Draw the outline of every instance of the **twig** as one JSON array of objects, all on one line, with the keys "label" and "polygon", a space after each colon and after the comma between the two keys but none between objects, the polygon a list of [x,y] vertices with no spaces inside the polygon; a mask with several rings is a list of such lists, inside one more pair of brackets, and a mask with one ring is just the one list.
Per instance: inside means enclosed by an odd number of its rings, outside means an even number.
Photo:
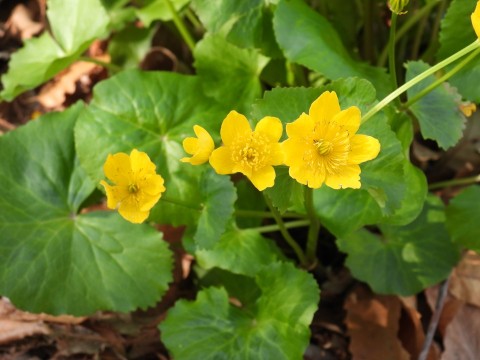
[{"label": "twig", "polygon": [[430,322],[425,340],[420,354],[418,360],[426,360],[432,343],[433,339],[442,311],[445,302],[450,280],[450,275],[447,279],[442,282],[439,288],[437,299],[433,315]]}]

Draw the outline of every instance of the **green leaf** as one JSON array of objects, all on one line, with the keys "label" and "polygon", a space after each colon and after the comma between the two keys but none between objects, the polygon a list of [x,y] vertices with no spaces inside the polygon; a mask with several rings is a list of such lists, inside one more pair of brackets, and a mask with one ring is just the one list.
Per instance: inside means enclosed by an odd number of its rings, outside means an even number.
[{"label": "green leaf", "polygon": [[271,199],[273,205],[282,213],[292,208],[301,209],[304,213],[304,186],[292,178],[290,177],[288,167],[278,167],[275,169],[276,173],[275,183],[274,186],[265,190],[265,194]]},{"label": "green leaf", "polygon": [[239,308],[229,303],[229,296],[223,288],[210,288],[199,292],[195,302],[180,300],[169,312],[166,319],[160,325],[162,340],[175,358],[187,360],[228,358],[232,360],[255,359],[301,359],[309,341],[309,326],[319,300],[318,286],[310,274],[294,268],[291,264],[274,263],[264,269],[256,276],[256,281],[262,292],[256,303]]},{"label": "green leaf", "polygon": [[104,35],[109,21],[108,17],[99,0],[49,0],[47,13],[53,36],[46,32],[39,37],[27,40],[24,47],[13,54],[9,63],[9,71],[2,77],[3,89],[0,95],[3,99],[10,101],[18,95],[43,83],[74,62],[88,47],[93,40]]},{"label": "green leaf", "polygon": [[[443,18],[439,35],[440,47],[437,56],[438,60],[444,59],[465,47],[475,41],[477,37],[473,29],[470,17],[476,6],[477,0],[453,0],[450,5],[447,12]],[[480,90],[478,86],[480,79],[480,59],[477,55],[477,58],[470,62],[449,80],[452,85],[458,88],[462,95],[471,101],[480,102]],[[455,63],[446,68],[451,69],[457,64]]]},{"label": "green leaf", "polygon": [[388,116],[390,121],[390,125],[392,129],[401,143],[404,152],[405,158],[409,159],[410,155],[410,149],[413,139],[414,135],[413,122],[409,115],[403,112],[396,112],[395,110],[390,114]]},{"label": "green leaf", "polygon": [[245,0],[241,1],[221,0],[217,1],[213,7],[211,0],[193,0],[192,5],[199,18],[209,33],[214,34],[218,34],[230,42],[240,47],[248,47],[253,48],[258,40],[262,35],[262,11],[265,4],[265,0]]},{"label": "green leaf", "polygon": [[209,131],[219,128],[226,113],[218,103],[203,94],[201,81],[196,77],[172,73],[129,71],[125,71],[97,85],[94,89],[93,99],[89,107],[82,114],[75,128],[75,141],[80,162],[92,179],[97,183],[104,178],[102,167],[109,153],[125,152],[129,153],[134,147],[146,152],[157,166],[157,172],[164,178],[166,187],[165,198],[192,205],[182,206],[160,200],[152,210],[151,219],[161,223],[195,225],[198,218],[198,209],[202,199],[198,190],[202,168],[178,161],[185,156],[181,143],[185,137],[193,135],[193,124],[201,124]]},{"label": "green leaf", "polygon": [[374,234],[364,229],[350,235],[343,237],[336,242],[341,250],[348,254],[346,264],[357,278],[368,283],[375,292],[401,295],[406,296],[414,294],[446,278],[459,259],[459,249],[450,239],[445,228],[445,217],[443,204],[437,197],[430,196],[425,204],[423,211],[417,219],[409,225],[400,227],[381,225],[380,229],[383,235]]},{"label": "green leaf", "polygon": [[261,267],[274,263],[283,257],[278,248],[268,239],[264,237],[255,230],[243,230],[234,228],[228,231],[222,236],[220,240],[208,249],[198,249],[195,254],[196,259],[200,266],[206,269],[210,269],[217,267],[237,274],[253,276],[258,272]]},{"label": "green leaf", "polygon": [[[151,1],[148,1],[145,6],[137,10],[137,16],[143,23],[147,27],[149,27],[153,21],[158,20],[164,21],[168,21],[173,18],[172,13],[169,8],[166,0],[155,0]],[[170,0],[174,8],[178,11],[188,4],[190,0]]]},{"label": "green leaf", "polygon": [[108,53],[110,54],[112,63],[117,65],[124,69],[133,68],[138,68],[140,63],[151,48],[151,42],[155,32],[155,27],[150,28],[139,28],[132,24],[126,27],[117,33],[113,35],[108,45]]},{"label": "green leaf", "polygon": [[[262,211],[266,210],[266,205],[258,191],[251,183],[247,178],[242,178],[234,183],[237,191],[238,197],[237,201],[235,203],[235,210]],[[259,217],[240,216],[236,215],[236,221],[237,225],[241,228],[254,227],[260,226],[264,218]]]},{"label": "green leaf", "polygon": [[48,0],[48,4],[47,15],[52,32],[56,41],[63,50],[68,54],[76,53],[80,49],[86,49],[92,40],[106,35],[106,28],[108,24],[108,16],[100,0]]},{"label": "green leaf", "polygon": [[138,307],[152,306],[165,292],[171,279],[172,255],[160,233],[146,225],[137,226],[124,221],[117,213],[97,212],[79,214],[80,206],[94,190],[95,184],[86,177],[76,158],[73,142],[73,127],[82,107],[77,105],[62,113],[48,114],[0,138],[0,152],[4,157],[0,165],[0,177],[3,185],[0,189],[0,264],[0,294],[9,297],[16,306],[29,311],[56,314],[86,315],[99,310],[131,311]]},{"label": "green leaf", "polygon": [[197,228],[194,239],[199,249],[205,248],[209,249],[216,244],[225,230],[228,222],[232,217],[234,210],[234,204],[237,198],[236,191],[234,186],[229,177],[216,174],[212,169],[208,168],[203,174],[199,190],[202,196],[201,206],[202,210],[198,220]]},{"label": "green leaf", "polygon": [[404,180],[407,185],[402,199],[400,208],[394,212],[393,216],[385,217],[381,220],[382,223],[394,225],[405,225],[410,223],[415,220],[422,210],[428,193],[428,187],[427,180],[423,171],[422,171],[406,160],[404,163]]},{"label": "green leaf", "polygon": [[[252,304],[258,299],[261,294],[260,289],[256,283],[254,278],[244,275],[240,275],[224,270],[218,268],[214,268],[206,271],[197,267],[196,266],[195,272],[199,278],[199,284],[200,288],[213,287],[221,287],[223,286],[228,293],[230,297],[233,297],[238,300],[243,304]],[[206,274],[201,274],[203,270]]]},{"label": "green leaf", "polygon": [[324,17],[317,13],[301,0],[288,1],[284,0],[279,3],[274,15],[274,29],[277,40],[287,59],[305,66],[310,69],[321,73],[331,80],[348,77],[358,77],[367,79],[374,84],[379,95],[383,97],[390,92],[389,79],[384,70],[354,60],[347,51],[334,28]]},{"label": "green leaf", "polygon": [[[441,148],[446,149],[456,144],[462,136],[465,120],[458,106],[453,89],[449,89],[443,86],[440,86],[435,89],[410,106],[410,109],[419,121],[421,133],[424,138],[435,140]],[[429,65],[420,61],[412,61],[407,63],[407,67],[406,82],[423,72],[429,69]],[[408,97],[411,98],[430,85],[435,82],[436,78],[431,76],[407,91]]]},{"label": "green leaf", "polygon": [[263,68],[267,63],[267,59],[259,54],[256,50],[250,49],[242,49],[228,42],[219,35],[206,36],[206,37],[196,45],[194,52],[195,62],[195,67],[203,85],[203,90],[207,95],[212,97],[221,102],[230,108],[245,113],[255,98],[259,97],[261,93],[261,86],[259,78],[261,72]]},{"label": "green leaf", "polygon": [[455,242],[475,251],[480,253],[480,214],[479,210],[480,198],[480,187],[473,185],[464,190],[459,195],[452,199],[446,210],[447,219],[446,220],[446,226],[452,238]]},{"label": "green leaf", "polygon": [[344,236],[364,226],[378,223],[382,218],[382,214],[380,208],[374,198],[366,191],[362,190],[346,189],[339,191],[324,186],[314,192],[314,202],[315,210],[321,220],[321,223],[333,234],[338,237]]},{"label": "green leaf", "polygon": [[218,34],[229,42],[237,46],[244,48],[260,48],[265,55],[272,57],[281,57],[281,52],[276,43],[273,32],[272,14],[268,7],[268,1],[262,0],[244,0],[240,1],[222,0],[216,1],[215,6],[208,0],[193,0],[192,5],[202,23],[210,34]]}]

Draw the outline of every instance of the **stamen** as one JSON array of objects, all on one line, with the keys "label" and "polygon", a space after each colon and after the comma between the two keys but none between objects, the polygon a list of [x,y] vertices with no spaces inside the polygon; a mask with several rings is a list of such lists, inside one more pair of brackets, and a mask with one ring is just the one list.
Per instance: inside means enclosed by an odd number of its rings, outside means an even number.
[{"label": "stamen", "polygon": [[138,186],[135,184],[130,184],[129,183],[128,188],[129,193],[136,193],[138,190]]},{"label": "stamen", "polygon": [[314,144],[319,154],[325,156],[323,155],[328,155],[333,149],[333,144],[329,141],[322,139],[318,140],[314,140]]}]

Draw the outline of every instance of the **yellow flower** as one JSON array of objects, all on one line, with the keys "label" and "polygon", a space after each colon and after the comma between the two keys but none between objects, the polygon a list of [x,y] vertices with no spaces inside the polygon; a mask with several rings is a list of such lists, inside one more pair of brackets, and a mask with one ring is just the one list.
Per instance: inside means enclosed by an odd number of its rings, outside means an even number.
[{"label": "yellow flower", "polygon": [[353,106],[341,111],[336,93],[327,91],[311,104],[308,115],[304,113],[294,122],[287,124],[286,129],[288,137],[282,144],[285,156],[285,164],[290,167],[289,172],[290,176],[299,182],[312,188],[319,188],[324,183],[328,186],[335,189],[344,188],[360,188],[360,168],[358,164],[375,158],[380,150],[380,144],[378,140],[366,135],[356,135],[360,122],[361,115],[359,109]]},{"label": "yellow flower", "polygon": [[165,190],[163,178],[155,172],[156,167],[145,152],[140,152],[134,149],[130,155],[121,152],[113,155],[109,154],[103,168],[105,175],[115,185],[110,185],[104,181],[100,183],[105,188],[107,196],[107,204],[108,208],[113,209],[117,208],[121,216],[132,223],[142,223],[149,215],[150,210],[158,201]]},{"label": "yellow flower", "polygon": [[274,185],[275,173],[273,165],[279,165],[283,163],[283,156],[280,144],[278,143],[283,131],[282,125],[279,119],[274,117],[264,117],[261,121],[260,119],[253,132],[247,119],[244,115],[240,114],[235,111],[231,111],[224,120],[221,127],[221,137],[223,142],[222,146],[213,151],[210,157],[210,163],[218,174],[231,174],[239,172],[247,176],[256,188],[261,191]]},{"label": "yellow flower", "polygon": [[212,138],[208,132],[202,127],[198,125],[194,125],[194,131],[197,137],[188,137],[183,140],[183,147],[186,152],[193,156],[189,158],[185,157],[180,160],[183,162],[188,162],[194,165],[199,165],[204,163],[208,161],[209,157],[212,152],[214,148],[214,142]]},{"label": "yellow flower", "polygon": [[468,102],[462,102],[459,104],[459,108],[462,113],[467,117],[470,117],[476,110],[476,106],[474,103]]},{"label": "yellow flower", "polygon": [[480,37],[480,1],[478,1],[474,12],[472,13],[471,18],[472,24],[476,34],[479,39]]}]

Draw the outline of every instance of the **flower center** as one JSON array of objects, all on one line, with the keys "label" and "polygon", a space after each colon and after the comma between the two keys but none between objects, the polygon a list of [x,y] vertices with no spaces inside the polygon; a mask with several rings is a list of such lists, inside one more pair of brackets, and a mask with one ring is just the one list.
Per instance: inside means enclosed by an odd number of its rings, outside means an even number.
[{"label": "flower center", "polygon": [[244,160],[250,165],[253,165],[259,161],[257,160],[259,155],[257,150],[251,147],[246,147],[241,150],[241,155]]},{"label": "flower center", "polygon": [[317,140],[314,140],[314,146],[316,147],[318,154],[322,155],[323,156],[330,154],[333,149],[333,143],[327,140],[321,139]]},{"label": "flower center", "polygon": [[236,144],[232,145],[232,150],[233,156],[232,160],[236,163],[248,168],[257,169],[262,167],[267,159],[269,155],[269,149],[267,145],[268,143],[266,139],[262,136],[258,134],[254,135],[249,138],[242,138],[237,140]]},{"label": "flower center", "polygon": [[137,192],[138,190],[138,186],[135,184],[130,184],[129,183],[128,188],[129,193],[133,193],[132,194]]}]

